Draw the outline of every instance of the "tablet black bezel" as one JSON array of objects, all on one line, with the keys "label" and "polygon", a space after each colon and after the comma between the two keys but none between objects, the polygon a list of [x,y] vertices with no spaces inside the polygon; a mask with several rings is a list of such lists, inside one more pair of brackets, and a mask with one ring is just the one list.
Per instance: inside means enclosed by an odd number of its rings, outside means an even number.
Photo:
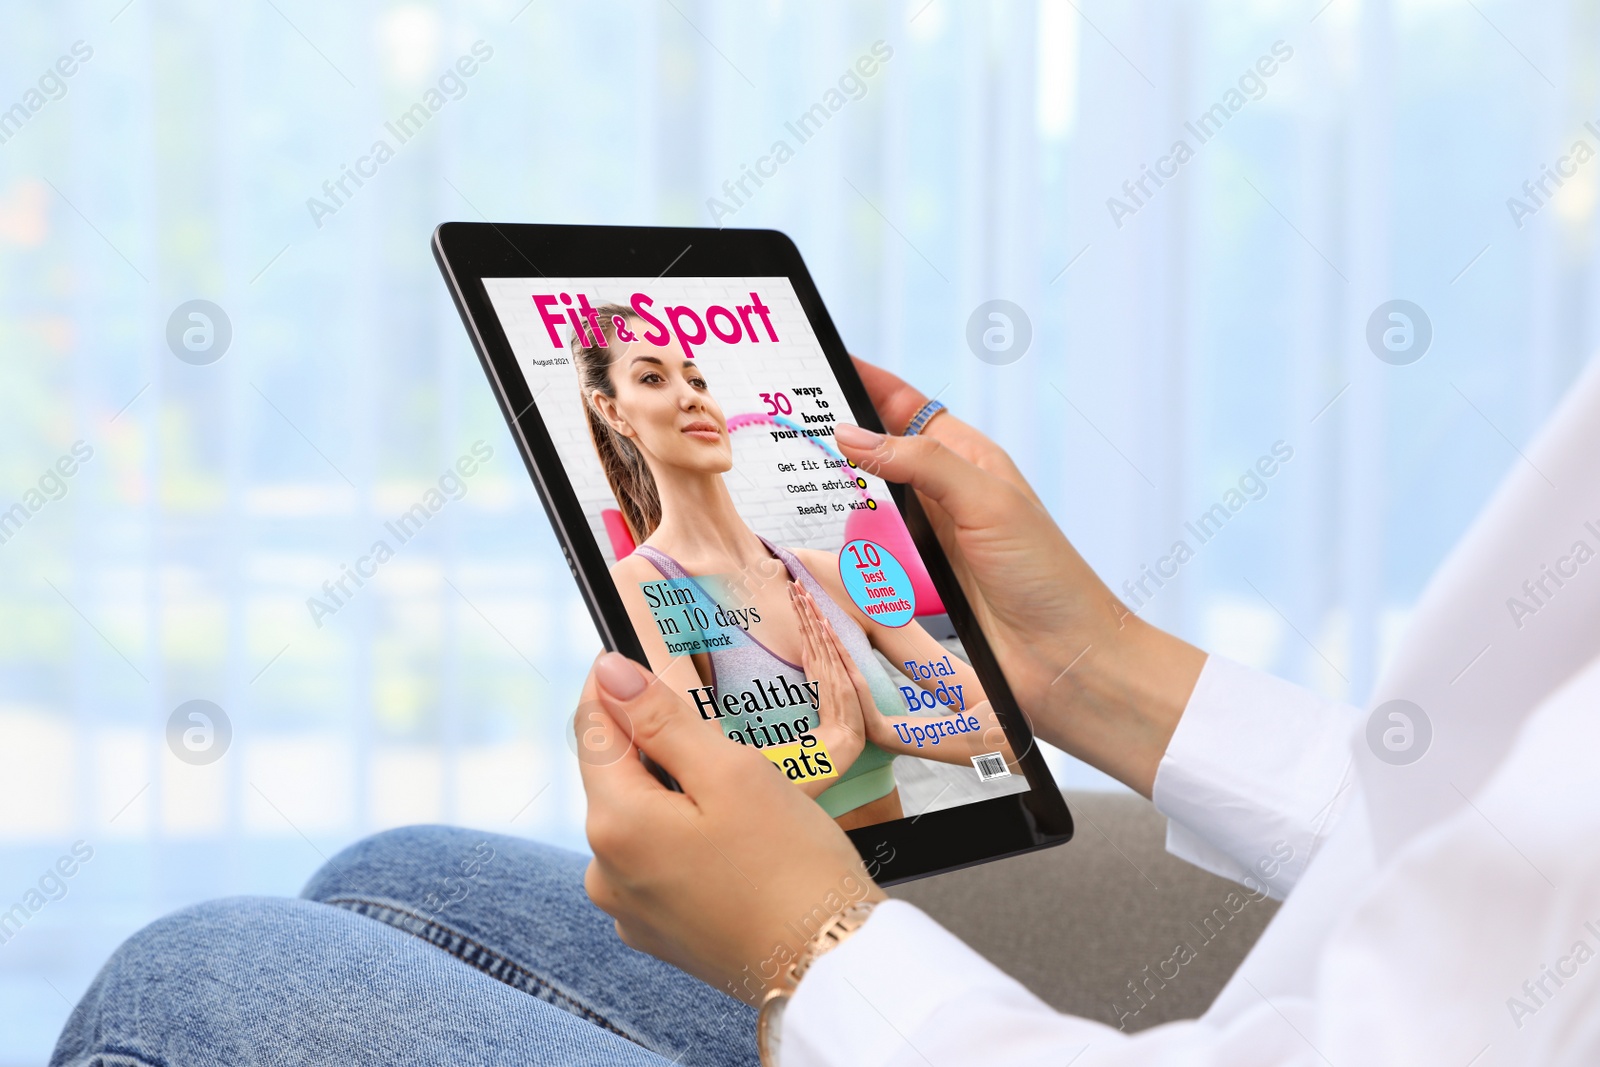
[{"label": "tablet black bezel", "polygon": [[[481,279],[498,277],[685,277],[782,276],[788,278],[860,426],[880,431],[884,429],[794,243],[780,231],[760,230],[446,222],[433,233],[432,249],[605,646],[649,665],[614,583]],[[1073,819],[1004,677],[914,493],[889,484],[930,575],[1029,782],[1029,791],[848,831],[878,882],[888,885],[1064,843],[1073,835]]]}]

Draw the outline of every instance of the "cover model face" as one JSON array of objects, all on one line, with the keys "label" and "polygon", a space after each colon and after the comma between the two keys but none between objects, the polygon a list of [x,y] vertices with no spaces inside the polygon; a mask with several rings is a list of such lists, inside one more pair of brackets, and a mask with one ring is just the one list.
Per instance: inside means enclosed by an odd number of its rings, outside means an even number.
[{"label": "cover model face", "polygon": [[612,344],[619,348],[607,371],[614,396],[596,390],[590,401],[614,431],[633,442],[659,482],[669,479],[673,470],[700,473],[722,473],[733,469],[733,455],[725,418],[698,363],[683,357],[676,347],[658,347],[641,340]]}]

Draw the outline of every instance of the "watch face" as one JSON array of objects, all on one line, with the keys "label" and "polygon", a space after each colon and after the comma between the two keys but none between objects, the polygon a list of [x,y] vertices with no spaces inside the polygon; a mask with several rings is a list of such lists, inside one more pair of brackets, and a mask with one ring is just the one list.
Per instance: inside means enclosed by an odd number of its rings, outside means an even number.
[{"label": "watch face", "polygon": [[758,1020],[757,1042],[762,1064],[766,1067],[778,1067],[780,1054],[783,1016],[790,999],[789,994],[777,994],[763,1004]]}]

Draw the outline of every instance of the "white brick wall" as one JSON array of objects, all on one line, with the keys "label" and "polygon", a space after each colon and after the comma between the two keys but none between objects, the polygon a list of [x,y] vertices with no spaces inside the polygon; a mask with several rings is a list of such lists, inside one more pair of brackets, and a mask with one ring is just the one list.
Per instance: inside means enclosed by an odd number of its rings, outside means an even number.
[{"label": "white brick wall", "polygon": [[[531,362],[568,354],[550,347],[547,331],[531,297],[536,293],[585,293],[591,304],[626,303],[635,291],[652,296],[656,307],[683,303],[700,311],[712,303],[730,307],[749,302],[748,293],[756,291],[767,306],[780,342],[761,341],[727,345],[711,337],[695,350],[714,396],[729,420],[743,414],[765,414],[770,410],[759,394],[782,391],[790,396],[795,424],[803,423],[801,413],[824,414],[814,401],[823,400],[839,421],[855,421],[786,277],[696,279],[486,279],[485,285],[554,442],[563,456],[576,493],[607,560],[613,555],[599,513],[617,506],[593,448],[581,404],[576,370],[571,364],[540,366]],[[834,479],[832,470],[780,472],[777,463],[825,459],[823,452],[806,439],[773,440],[765,423],[733,432],[734,469],[725,476],[731,495],[752,529],[781,545],[838,551],[848,510],[813,516],[799,516],[795,505],[843,504],[862,499],[857,488],[790,494],[787,484],[821,483]],[[870,495],[883,507],[894,507],[883,482],[864,473]],[[795,388],[820,388],[818,398],[795,396]],[[819,440],[833,452],[830,438]]]}]

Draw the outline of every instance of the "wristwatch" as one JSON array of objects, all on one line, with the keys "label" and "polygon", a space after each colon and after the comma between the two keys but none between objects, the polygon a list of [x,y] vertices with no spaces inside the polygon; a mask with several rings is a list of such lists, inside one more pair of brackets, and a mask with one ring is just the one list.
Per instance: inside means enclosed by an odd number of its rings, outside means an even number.
[{"label": "wristwatch", "polygon": [[857,931],[868,919],[876,906],[877,901],[859,901],[831,918],[801,951],[793,964],[779,976],[773,987],[765,993],[760,1003],[757,1027],[757,1043],[762,1067],[780,1067],[781,1032],[784,1013],[801,979],[816,959],[841,943]]}]

